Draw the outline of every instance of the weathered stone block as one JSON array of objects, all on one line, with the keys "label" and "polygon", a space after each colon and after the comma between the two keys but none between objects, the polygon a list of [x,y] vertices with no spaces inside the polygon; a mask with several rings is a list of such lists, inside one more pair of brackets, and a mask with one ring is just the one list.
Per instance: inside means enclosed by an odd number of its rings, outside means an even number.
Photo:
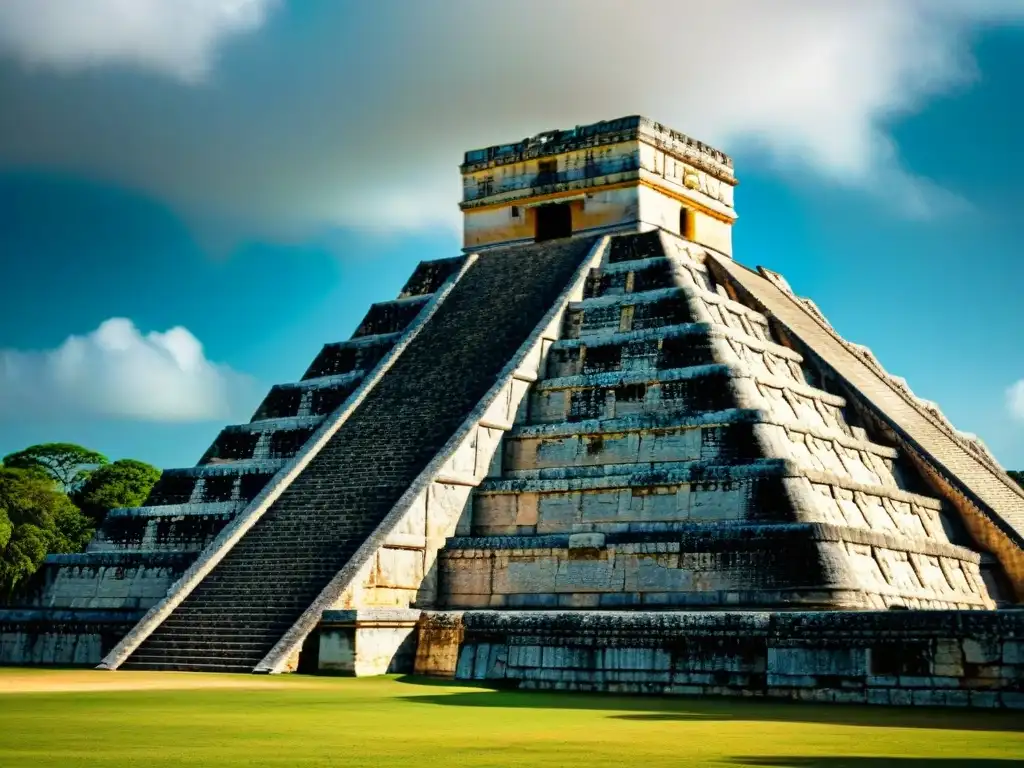
[{"label": "weathered stone block", "polygon": [[1001,649],[998,640],[980,640],[972,638],[968,638],[964,640],[962,645],[965,661],[972,664],[983,664],[991,662],[999,661],[1001,657]]},{"label": "weathered stone block", "polygon": [[1003,706],[1010,709],[1020,710],[1024,710],[1024,693],[1012,692],[1005,692],[1005,691],[1000,694],[999,699]]},{"label": "weathered stone block", "polygon": [[1024,666],[1024,640],[1007,640],[1003,642],[1002,651],[1002,660],[1003,664]]},{"label": "weathered stone block", "polygon": [[999,693],[973,690],[967,692],[969,705],[973,707],[984,708],[996,708],[999,704]]}]

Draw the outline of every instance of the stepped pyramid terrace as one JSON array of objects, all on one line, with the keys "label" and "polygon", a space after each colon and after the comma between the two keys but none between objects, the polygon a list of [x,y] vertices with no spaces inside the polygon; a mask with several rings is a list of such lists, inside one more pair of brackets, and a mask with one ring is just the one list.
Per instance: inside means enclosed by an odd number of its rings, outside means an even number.
[{"label": "stepped pyramid terrace", "polygon": [[299,381],[273,386],[249,423],[225,427],[195,467],[166,470],[143,508],[113,510],[84,554],[51,556],[16,606],[0,611],[0,660],[10,664],[79,664],[121,669],[370,674],[409,672],[527,688],[768,696],[826,701],[1024,708],[1024,494],[979,441],[956,430],[938,409],[884,370],[868,349],[841,338],[811,300],[797,296],[781,275],[733,260],[734,168],[728,155],[645,118],[627,117],[465,153],[463,165],[464,254],[418,265],[398,297],[372,305],[351,339],[326,344]]}]

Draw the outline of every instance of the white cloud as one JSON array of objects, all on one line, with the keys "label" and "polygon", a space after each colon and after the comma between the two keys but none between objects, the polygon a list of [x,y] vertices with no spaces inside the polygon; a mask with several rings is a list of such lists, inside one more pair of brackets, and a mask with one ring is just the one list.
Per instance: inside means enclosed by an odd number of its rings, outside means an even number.
[{"label": "white cloud", "polygon": [[73,70],[104,64],[130,64],[189,82],[202,79],[210,68],[217,46],[226,38],[261,27],[273,0],[4,0],[0,5],[0,46],[28,65]]},{"label": "white cloud", "polygon": [[[301,34],[265,29],[243,61],[225,60],[214,88],[128,90],[116,81],[7,81],[5,108],[12,119],[0,121],[0,164],[64,169],[110,180],[164,199],[196,221],[217,217],[263,230],[252,234],[302,237],[322,227],[409,228],[458,225],[459,166],[464,150],[523,138],[543,130],[641,113],[747,159],[756,158],[786,180],[814,179],[880,196],[891,210],[921,216],[957,204],[958,198],[903,166],[889,129],[895,118],[918,111],[932,98],[972,82],[978,75],[969,44],[985,26],[1024,22],[1024,4],[1018,0],[719,0],[712,2],[673,0],[511,0],[507,2],[378,0],[372,3],[288,4],[296,19],[302,5]],[[224,15],[196,9],[227,6],[207,0],[167,0],[164,28],[192,15],[205,30]],[[41,0],[12,0],[20,9],[54,6]],[[936,125],[934,141],[962,142]],[[156,5],[156,0],[121,0],[123,8]],[[122,50],[149,51],[144,35],[136,48],[124,42]],[[58,39],[46,49],[62,50]]]},{"label": "white cloud", "polygon": [[1006,394],[1007,400],[1007,406],[1012,417],[1024,421],[1024,378],[1014,384],[1008,389]]},{"label": "white cloud", "polygon": [[183,326],[143,335],[130,320],[112,317],[86,336],[70,336],[56,349],[38,352],[0,349],[0,418],[7,420],[40,420],[49,418],[100,417],[172,422],[185,422],[228,418],[238,412],[237,403],[252,404],[250,379],[228,368],[208,360],[198,339]]}]

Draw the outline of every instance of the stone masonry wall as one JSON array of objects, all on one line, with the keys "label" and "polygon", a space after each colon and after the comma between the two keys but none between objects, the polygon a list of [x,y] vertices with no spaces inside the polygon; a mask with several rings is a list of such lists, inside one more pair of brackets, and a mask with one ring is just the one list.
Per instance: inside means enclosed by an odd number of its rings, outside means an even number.
[{"label": "stone masonry wall", "polygon": [[425,614],[420,626],[416,672],[532,689],[603,691],[623,693],[694,694],[757,696],[827,702],[1024,709],[1024,610],[1000,611],[768,612],[511,612],[501,611]]},{"label": "stone masonry wall", "polygon": [[61,665],[95,665],[141,617],[142,611],[122,610],[20,609],[6,610],[0,620],[0,664],[21,666],[42,664]]}]

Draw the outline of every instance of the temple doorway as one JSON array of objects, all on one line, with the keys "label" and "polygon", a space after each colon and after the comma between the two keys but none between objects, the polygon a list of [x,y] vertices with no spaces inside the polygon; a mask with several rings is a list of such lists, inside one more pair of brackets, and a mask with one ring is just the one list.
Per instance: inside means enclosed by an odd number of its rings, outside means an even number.
[{"label": "temple doorway", "polygon": [[535,210],[535,242],[539,242],[572,236],[572,217],[570,204],[565,203],[538,206]]}]

